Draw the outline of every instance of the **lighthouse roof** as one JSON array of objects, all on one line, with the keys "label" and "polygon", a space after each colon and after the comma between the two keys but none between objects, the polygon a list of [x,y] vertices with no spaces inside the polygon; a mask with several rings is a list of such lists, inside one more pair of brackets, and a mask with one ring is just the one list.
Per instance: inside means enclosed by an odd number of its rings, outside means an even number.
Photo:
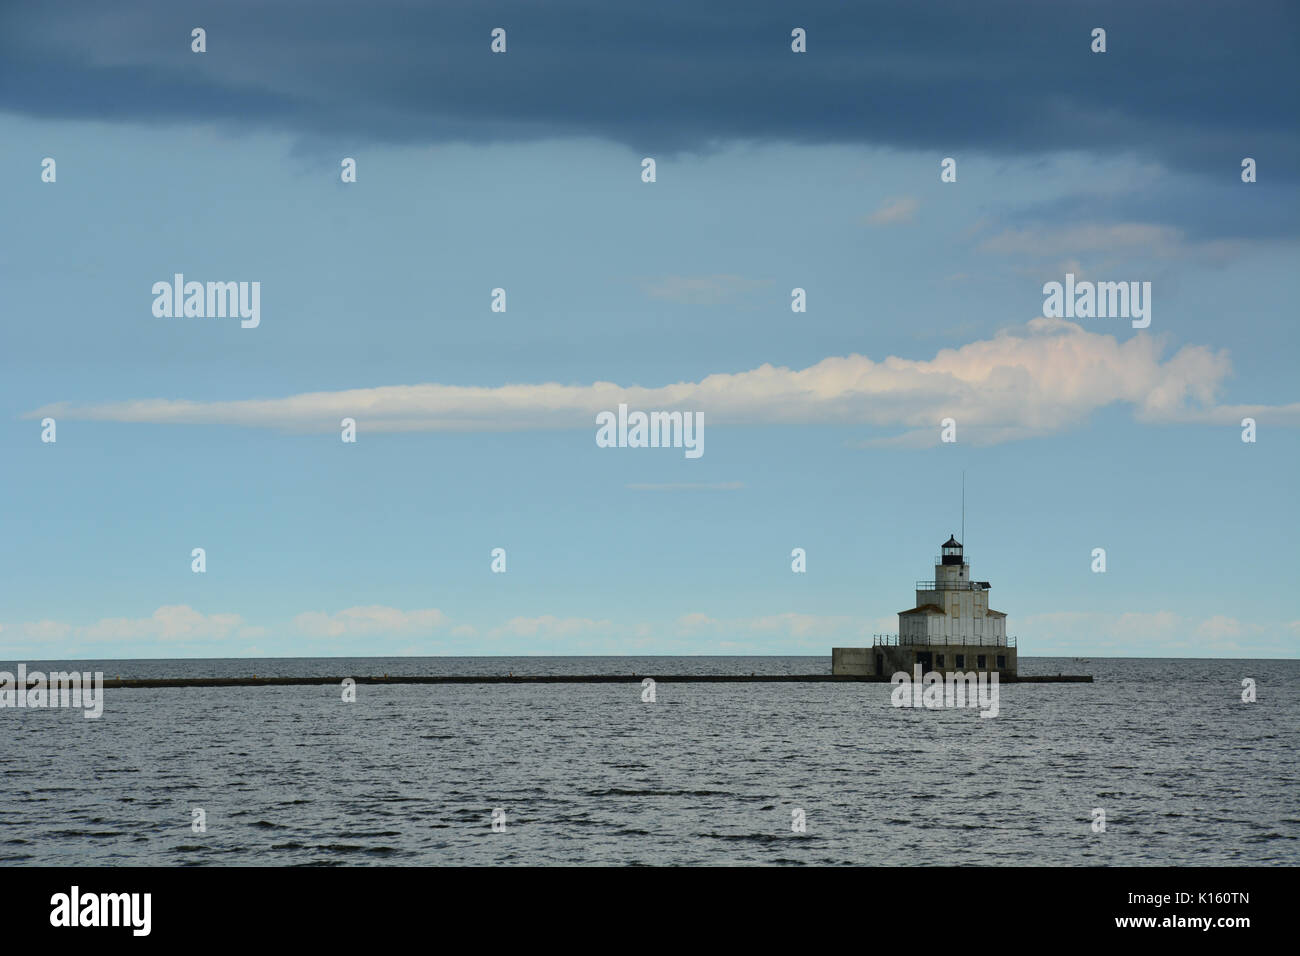
[{"label": "lighthouse roof", "polygon": [[963,546],[956,540],[954,536],[950,535],[950,538],[940,547],[947,548],[955,547],[959,548]]},{"label": "lighthouse roof", "polygon": [[947,613],[943,608],[935,604],[926,604],[904,611],[897,612],[901,615],[924,614],[936,614],[943,615]]}]

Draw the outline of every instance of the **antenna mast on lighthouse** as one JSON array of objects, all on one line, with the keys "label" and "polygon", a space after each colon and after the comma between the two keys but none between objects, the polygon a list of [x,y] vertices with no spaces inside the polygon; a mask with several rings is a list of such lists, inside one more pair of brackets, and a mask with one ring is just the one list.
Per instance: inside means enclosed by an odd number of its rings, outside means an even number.
[{"label": "antenna mast on lighthouse", "polygon": [[961,524],[962,536],[961,540],[963,545],[963,549],[965,549],[966,539],[964,528],[965,497],[964,492],[964,469],[962,475],[962,513]]}]

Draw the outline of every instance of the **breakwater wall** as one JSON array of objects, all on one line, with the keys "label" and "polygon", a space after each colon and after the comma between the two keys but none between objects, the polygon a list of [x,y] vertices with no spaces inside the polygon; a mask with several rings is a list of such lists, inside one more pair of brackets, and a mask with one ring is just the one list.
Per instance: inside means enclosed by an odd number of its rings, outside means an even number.
[{"label": "breakwater wall", "polygon": [[[163,678],[136,678],[104,677],[105,688],[201,688],[312,685],[340,685],[344,679],[353,679],[358,685],[411,684],[550,684],[589,683],[638,683],[648,677],[659,683],[890,683],[887,677],[849,675],[670,675],[648,674],[552,675],[446,675],[424,676],[396,675],[371,676],[287,677]],[[1053,675],[1031,676],[1000,676],[999,683],[1092,683],[1093,675]]]}]

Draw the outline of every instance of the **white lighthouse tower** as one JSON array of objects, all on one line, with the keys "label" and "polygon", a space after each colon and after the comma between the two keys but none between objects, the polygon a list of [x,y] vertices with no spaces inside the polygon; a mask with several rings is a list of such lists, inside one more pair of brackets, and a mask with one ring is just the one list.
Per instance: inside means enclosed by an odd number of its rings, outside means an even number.
[{"label": "white lighthouse tower", "polygon": [[933,580],[916,582],[915,607],[899,613],[899,643],[1006,644],[1005,614],[988,607],[989,581],[970,581],[970,566],[965,562],[962,544],[951,535],[941,547],[941,554],[936,560]]},{"label": "white lighthouse tower", "polygon": [[918,663],[925,672],[994,672],[1013,677],[1018,673],[1016,639],[1006,634],[1006,614],[989,607],[990,582],[972,581],[961,543],[951,534],[935,561],[933,580],[916,581],[914,607],[900,612],[897,635],[875,635],[872,648],[832,648],[832,674],[889,676],[899,671],[911,673]]}]

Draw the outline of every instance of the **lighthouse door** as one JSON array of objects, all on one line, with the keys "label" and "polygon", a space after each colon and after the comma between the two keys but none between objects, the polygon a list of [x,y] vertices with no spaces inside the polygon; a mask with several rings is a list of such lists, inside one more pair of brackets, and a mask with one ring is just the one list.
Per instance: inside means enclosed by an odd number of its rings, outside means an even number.
[{"label": "lighthouse door", "polygon": [[932,652],[916,652],[916,663],[921,665],[922,673],[924,675],[932,670]]}]

